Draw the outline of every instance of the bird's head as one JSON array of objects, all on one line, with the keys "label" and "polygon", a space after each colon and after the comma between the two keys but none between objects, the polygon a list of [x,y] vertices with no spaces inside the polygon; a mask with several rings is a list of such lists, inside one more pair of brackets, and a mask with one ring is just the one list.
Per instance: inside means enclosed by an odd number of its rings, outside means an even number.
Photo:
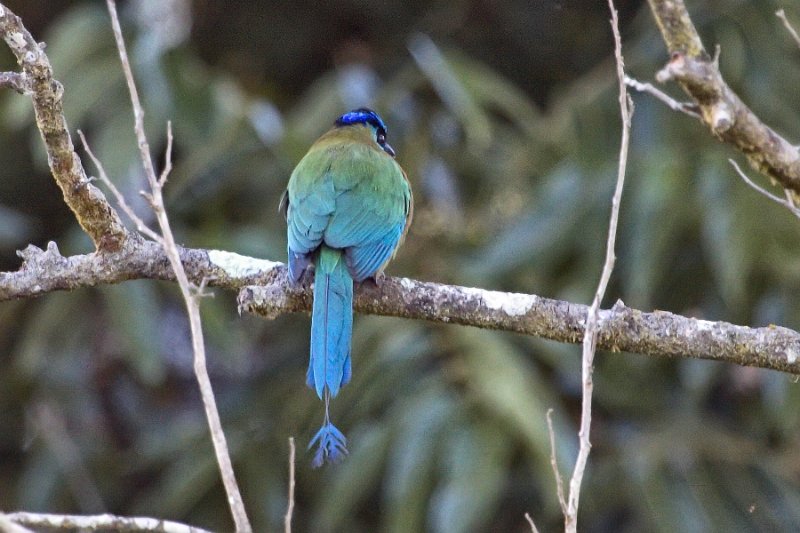
[{"label": "bird's head", "polygon": [[386,142],[386,128],[385,124],[379,115],[373,110],[366,108],[360,108],[344,114],[337,119],[333,125],[337,128],[341,128],[356,125],[365,125],[371,128],[373,132],[374,140],[386,153],[395,158],[395,150]]}]

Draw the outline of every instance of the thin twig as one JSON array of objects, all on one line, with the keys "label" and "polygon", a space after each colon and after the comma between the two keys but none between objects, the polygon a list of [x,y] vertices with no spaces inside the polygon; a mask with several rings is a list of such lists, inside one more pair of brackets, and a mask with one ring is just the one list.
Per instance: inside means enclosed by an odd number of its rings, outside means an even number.
[{"label": "thin twig", "polygon": [[97,250],[108,251],[117,251],[125,244],[130,235],[114,209],[108,202],[102,192],[90,182],[75,151],[63,111],[64,87],[53,77],[53,70],[43,46],[27,31],[21,19],[0,3],[0,40],[4,40],[22,68],[22,73],[0,73],[0,86],[10,87],[30,95],[36,119],[36,123],[47,153],[47,159],[53,178],[62,192],[65,203],[73,212],[78,222],[93,242]]},{"label": "thin twig", "polygon": [[79,136],[84,148],[98,171],[100,181],[110,190],[120,208],[136,226],[137,230],[156,242],[163,245],[164,241],[161,235],[149,228],[126,201],[124,196],[115,185],[108,177],[102,164],[92,151],[89,144],[81,130],[76,130]]},{"label": "thin twig", "polygon": [[525,518],[529,524],[531,529],[532,533],[539,533],[539,531],[536,526],[530,514],[526,512],[524,515]]},{"label": "thin twig", "polygon": [[639,81],[626,75],[625,80],[626,85],[640,92],[645,92],[653,96],[657,99],[664,103],[674,111],[682,112],[694,118],[698,119],[702,118],[698,110],[697,104],[686,102],[681,102],[671,97],[667,94],[651,84]]},{"label": "thin twig", "polygon": [[[564,491],[563,480],[558,468],[555,443],[555,434],[552,421],[552,415],[553,409],[549,408],[546,414],[546,417],[550,442],[551,453],[550,460],[556,483],[557,496],[562,510],[562,514],[567,517],[567,504]],[[529,524],[533,533],[539,533],[532,518],[529,513],[525,513],[525,517]]]},{"label": "thin twig", "polygon": [[621,50],[621,38],[619,33],[617,13],[612,0],[608,1],[615,44],[615,54],[619,87],[619,103],[622,122],[622,133],[617,181],[613,198],[609,226],[605,261],[594,299],[587,314],[582,353],[582,388],[583,392],[579,438],[579,451],[571,480],[565,520],[565,530],[571,533],[577,532],[577,520],[581,485],[591,447],[589,436],[591,427],[593,382],[592,378],[593,364],[598,332],[598,312],[615,263],[615,245],[621,199],[625,176],[631,119],[633,109],[632,102],[627,92],[625,83],[624,62]]},{"label": "thin twig", "polygon": [[800,218],[800,208],[797,207],[788,191],[786,198],[781,198],[773,194],[757,184],[750,179],[733,159],[728,159],[729,163],[733,166],[741,178],[752,188],[769,199],[789,209],[796,217]]},{"label": "thin twig", "polygon": [[550,460],[556,483],[557,496],[564,516],[567,516],[567,505],[563,483],[563,480],[558,467],[557,456],[555,441],[555,434],[553,426],[552,417],[553,408],[549,408],[546,414],[547,423],[550,442],[551,453]]},{"label": "thin twig", "polygon": [[285,533],[291,533],[292,527],[291,525],[293,512],[295,503],[295,463],[296,451],[294,437],[289,437],[289,471],[288,494],[288,501],[287,510],[284,519],[284,529]]},{"label": "thin twig", "polygon": [[785,14],[784,10],[780,9],[775,13],[777,17],[781,19],[784,25],[791,35],[800,48],[800,36],[793,26],[789,21]]},{"label": "thin twig", "polygon": [[167,139],[167,145],[165,153],[165,165],[158,181],[159,188],[163,189],[168,177],[172,170],[172,153],[173,145],[172,126],[171,121],[167,121],[167,128],[168,132]]},{"label": "thin twig", "polygon": [[[126,517],[108,514],[94,515],[66,515],[42,513],[19,512],[0,514],[0,530],[4,533],[20,533],[19,530],[4,529],[4,522],[9,522],[37,528],[90,531],[101,531],[136,532],[141,531],[165,533],[211,533],[204,529],[172,521],[147,517]],[[26,527],[20,531],[31,533]]]},{"label": "thin twig", "polygon": [[704,47],[683,0],[648,0],[653,15],[669,51],[670,59],[666,66],[657,73],[656,78],[661,83],[674,80],[688,93],[698,106],[703,123],[716,138],[735,147],[747,157],[752,167],[758,169],[760,173],[777,181],[784,187],[800,195],[800,150],[785,138],[767,125],[749,108],[724,80],[715,57],[711,57]]},{"label": "thin twig", "polygon": [[[194,293],[182,264],[179,251],[174,239],[166,213],[161,186],[166,179],[166,172],[161,179],[157,178],[143,124],[144,111],[141,105],[127,54],[114,0],[107,0],[107,4],[117,47],[130,95],[134,114],[135,129],[141,158],[151,190],[152,206],[160,228],[165,250],[173,269],[186,305],[189,318],[194,356],[194,368],[206,414],[218,464],[237,532],[251,532],[252,528],[246,513],[240,491],[236,479],[207,369],[202,324],[200,317],[198,298]],[[171,129],[168,127],[168,158],[171,151]],[[170,166],[170,162],[166,163],[165,172]]]}]

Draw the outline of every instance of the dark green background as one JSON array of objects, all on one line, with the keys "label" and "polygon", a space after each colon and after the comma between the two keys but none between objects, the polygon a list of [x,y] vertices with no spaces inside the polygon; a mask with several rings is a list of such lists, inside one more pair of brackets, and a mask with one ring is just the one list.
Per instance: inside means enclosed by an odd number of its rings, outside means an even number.
[{"label": "dark green background", "polygon": [[[374,106],[389,124],[389,139],[413,184],[417,209],[411,234],[387,273],[589,303],[601,269],[621,131],[606,2],[518,0],[477,1],[191,2],[186,17],[142,13],[171,2],[145,0],[123,4],[120,11],[144,102],[151,147],[163,153],[166,119],[173,120],[176,162],[166,193],[176,237],[186,246],[223,249],[268,259],[285,260],[285,228],[276,206],[291,170],[313,140],[344,110],[362,105]],[[333,403],[334,416],[351,441],[351,456],[339,466],[312,471],[305,445],[321,421],[322,405],[304,385],[309,333],[307,316],[287,316],[273,322],[236,314],[234,293],[220,291],[202,303],[210,370],[246,504],[257,531],[278,530],[286,507],[288,436],[299,442],[295,531],[526,531],[523,512],[531,512],[543,532],[561,529],[544,414],[552,407],[564,473],[574,459],[580,398],[580,348],[515,335],[379,317],[357,316],[353,343],[354,380]],[[177,289],[173,284],[141,281],[0,304],[0,510],[145,515],[175,519],[220,531],[232,528],[192,372],[188,327]],[[593,446],[581,499],[581,531],[795,531],[800,523],[800,387],[790,375],[701,361],[669,361],[628,354],[597,354]],[[617,247],[618,262],[604,304],[623,298],[627,305],[755,326],[773,323],[797,329],[800,323],[800,221],[745,186],[726,162],[741,155],[714,140],[697,122],[636,93],[636,110]],[[56,76],[65,86],[65,107],[71,130],[82,128],[113,179],[144,216],[153,219],[136,194],[143,186],[129,105],[103,2],[14,1],[6,3],[46,45]],[[800,28],[800,11],[789,2],[721,0],[688,4],[708,49],[721,45],[720,67],[729,83],[765,121],[796,142],[800,121],[800,51],[773,13],[781,6]],[[49,175],[29,99],[7,90],[0,93],[0,269],[13,270],[20,264],[14,250],[55,240],[65,255],[92,251]],[[649,81],[668,57],[646,3],[619,2],[628,74]],[[447,62],[427,76],[408,50],[429,35]],[[16,69],[10,52],[0,46],[0,70]]]}]

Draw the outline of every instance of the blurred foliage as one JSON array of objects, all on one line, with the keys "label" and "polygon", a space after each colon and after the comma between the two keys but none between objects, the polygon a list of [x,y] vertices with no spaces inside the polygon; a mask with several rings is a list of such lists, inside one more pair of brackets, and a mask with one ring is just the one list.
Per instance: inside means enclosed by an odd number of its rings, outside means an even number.
[{"label": "blurred foliage", "polygon": [[[415,226],[389,273],[588,302],[599,277],[618,152],[620,122],[605,2],[399,2],[379,1],[234,3],[143,0],[124,4],[123,20],[145,104],[151,147],[163,152],[166,119],[172,120],[177,143],[167,205],[180,243],[275,259],[285,256],[285,227],[276,207],[289,173],[309,145],[344,109],[374,105],[389,123],[389,137],[412,181],[417,205]],[[352,444],[350,457],[341,465],[313,471],[303,447],[322,419],[322,406],[304,385],[309,319],[291,315],[272,322],[236,314],[233,294],[219,291],[203,304],[211,373],[246,503],[257,530],[280,530],[286,505],[288,436],[298,439],[296,531],[527,531],[523,513],[530,512],[544,532],[561,528],[544,413],[552,407],[563,471],[575,458],[580,386],[579,347],[496,332],[366,316],[355,319],[354,379],[332,406]],[[139,281],[0,305],[0,509],[80,513],[104,511],[165,517],[222,531],[231,526],[192,372],[188,330],[178,292],[172,284]],[[582,531],[796,531],[800,520],[800,387],[789,375],[700,361],[667,361],[626,354],[598,354],[592,452],[581,498]],[[744,324],[800,327],[800,249],[797,219],[743,185],[726,161],[742,157],[714,140],[698,124],[645,96],[635,94],[636,110],[615,270],[606,305],[621,297],[628,305]],[[83,130],[108,171],[143,215],[150,216],[136,193],[143,185],[124,86],[103,2],[8,2],[42,41],[63,84],[69,125]],[[755,112],[789,138],[797,139],[800,111],[800,53],[775,17],[775,1],[688,2],[708,47],[720,43],[722,73]],[[0,96],[0,267],[17,268],[14,250],[55,239],[65,254],[91,250],[52,183],[28,99],[6,90]],[[646,5],[620,1],[628,74],[646,80],[665,62],[665,50]],[[15,68],[10,54],[0,46],[0,69]],[[800,26],[800,11],[787,5],[789,18]]]}]

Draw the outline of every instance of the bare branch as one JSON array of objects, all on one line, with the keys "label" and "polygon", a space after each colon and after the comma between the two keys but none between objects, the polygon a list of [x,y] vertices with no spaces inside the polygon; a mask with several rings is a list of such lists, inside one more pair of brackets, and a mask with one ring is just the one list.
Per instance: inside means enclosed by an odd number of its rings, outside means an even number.
[{"label": "bare branch", "polygon": [[800,36],[793,26],[789,21],[785,14],[784,10],[780,9],[775,13],[778,18],[781,19],[784,25],[791,35],[800,48]]},{"label": "bare branch", "polygon": [[28,85],[26,76],[22,73],[12,72],[0,72],[0,88],[9,88],[21,94],[26,94],[30,93],[30,89]]},{"label": "bare branch", "polygon": [[706,52],[691,20],[683,0],[648,0],[653,14],[671,55],[670,62],[655,76],[659,82],[676,80],[698,105],[702,121],[718,139],[735,147],[746,155],[751,166],[763,174],[778,181],[784,187],[800,194],[800,150],[766,125],[748,108],[726,83],[719,70],[717,62]]},{"label": "bare branch", "polygon": [[539,533],[539,531],[536,526],[532,518],[529,513],[525,513],[524,516],[529,525],[531,529],[532,533]]},{"label": "bare branch", "polygon": [[561,509],[564,516],[567,516],[567,503],[563,484],[563,480],[558,467],[557,456],[555,441],[555,433],[553,428],[552,417],[553,408],[549,408],[546,415],[548,430],[550,441],[551,455],[550,459],[551,465],[555,478],[557,495]]},{"label": "bare branch", "polygon": [[[18,271],[0,273],[0,301],[34,297],[58,290],[72,290],[100,285],[117,283],[133,279],[155,279],[175,281],[175,275],[161,246],[157,243],[135,236],[118,252],[96,253],[63,257],[54,242],[50,242],[45,251],[33,245],[17,252],[24,262]],[[236,290],[246,285],[266,282],[282,272],[280,263],[252,258],[225,251],[179,248],[179,253],[188,277],[194,284],[200,284],[205,277],[211,285]]]},{"label": "bare branch", "polygon": [[292,527],[291,525],[293,512],[295,503],[295,459],[296,455],[295,442],[293,437],[289,437],[289,473],[288,496],[288,501],[287,510],[284,519],[284,529],[285,533],[291,533]]},{"label": "bare branch", "polygon": [[0,513],[0,533],[36,533],[31,530],[10,520],[4,513]]},{"label": "bare branch", "polygon": [[[514,332],[561,342],[578,343],[582,340],[588,306],[529,294],[510,293],[427,282],[387,276],[379,288],[368,282],[358,285],[355,292],[356,312],[463,325]],[[611,309],[600,311],[598,348],[615,352],[623,351],[652,356],[705,359],[776,370],[800,375],[800,333],[780,326],[755,328],[686,317],[663,311],[649,313],[627,307],[619,300]],[[44,251],[32,245],[19,253],[24,261],[19,271],[0,273],[0,301],[38,296],[59,290],[73,290],[135,279],[176,280],[162,246],[139,238],[115,253],[96,253],[64,257],[53,242]],[[197,285],[206,277],[210,286],[239,291],[239,309],[273,319],[286,313],[311,311],[312,293],[309,285],[295,287],[288,283],[286,267],[281,263],[247,257],[227,251],[179,248],[186,275]]]},{"label": "bare branch", "polygon": [[729,159],[730,164],[733,166],[739,175],[745,182],[748,185],[755,190],[769,199],[789,209],[796,217],[800,218],[800,209],[795,204],[791,195],[787,194],[785,198],[778,197],[755,183],[747,176],[733,159]]},{"label": "bare branch", "polygon": [[648,0],[658,26],[670,52],[708,60],[710,59],[694,26],[685,7],[683,0]]},{"label": "bare branch", "polygon": [[63,112],[63,86],[53,78],[52,68],[42,48],[24,27],[21,19],[0,3],[0,34],[16,57],[23,70],[16,79],[18,83],[24,83],[24,89],[30,90],[38,128],[45,145],[52,174],[63,193],[65,202],[74,213],[80,225],[93,241],[98,250],[111,251],[119,249],[128,237],[128,233],[116,212],[107,201],[101,191],[91,184],[74,149]]},{"label": "bare branch", "polygon": [[134,223],[138,231],[155,241],[163,245],[163,237],[148,227],[129,205],[122,194],[114,184],[108,177],[102,164],[94,154],[91,149],[82,131],[78,130],[77,132],[86,151],[99,173],[99,178],[112,193],[118,205],[122,210]]},{"label": "bare branch", "polygon": [[167,121],[167,145],[165,155],[165,165],[158,181],[159,188],[163,189],[167,179],[172,170],[172,154],[173,144],[172,125],[171,121]]},{"label": "bare branch", "polygon": [[120,60],[130,94],[134,115],[134,128],[137,138],[142,163],[151,189],[150,194],[151,203],[160,228],[164,252],[166,253],[185,302],[189,319],[194,357],[194,370],[198,383],[220,472],[237,532],[244,533],[252,531],[237,482],[207,369],[204,341],[198,297],[191,284],[181,261],[180,252],[174,238],[166,212],[161,188],[171,167],[172,131],[168,125],[168,137],[167,162],[160,180],[156,175],[148,142],[145,134],[143,120],[144,115],[128,58],[114,0],[106,0]]},{"label": "bare branch", "polygon": [[580,493],[583,477],[591,448],[590,435],[592,413],[593,375],[593,364],[599,327],[599,311],[615,262],[615,246],[620,207],[625,177],[633,106],[625,85],[624,60],[622,55],[617,13],[612,0],[607,0],[611,14],[611,23],[614,40],[622,129],[617,181],[613,198],[608,232],[605,261],[593,301],[588,311],[582,346],[582,397],[581,420],[579,432],[579,451],[571,479],[565,519],[565,530],[571,533],[576,533],[577,527]]},{"label": "bare branch", "polygon": [[[172,521],[145,517],[125,517],[107,514],[87,516],[81,515],[67,515],[21,512],[16,512],[5,514],[0,514],[0,530],[2,530],[4,520],[30,527],[57,529],[89,531],[103,531],[112,530],[122,532],[137,532],[141,531],[165,533],[211,533],[204,529]],[[26,528],[22,531],[31,531]]]},{"label": "bare branch", "polygon": [[640,92],[645,92],[653,96],[664,103],[674,111],[682,112],[694,118],[700,119],[702,118],[698,111],[698,107],[695,103],[679,102],[651,84],[641,82],[626,75],[625,80],[626,85]]},{"label": "bare branch", "polygon": [[[387,276],[379,288],[368,282],[358,285],[354,297],[354,308],[357,312],[464,325],[515,332],[561,342],[582,343],[588,306],[531,295],[502,292],[440,284]],[[783,371],[800,375],[800,332],[777,326],[755,328],[685,317],[664,311],[644,312],[626,307],[620,300],[613,307],[599,312],[598,348],[615,352],[624,351],[654,356],[699,358]],[[295,287],[289,285],[285,266],[280,265],[259,286],[246,286],[238,295],[239,309],[271,318],[290,312],[310,312],[313,292],[308,284]]]}]

